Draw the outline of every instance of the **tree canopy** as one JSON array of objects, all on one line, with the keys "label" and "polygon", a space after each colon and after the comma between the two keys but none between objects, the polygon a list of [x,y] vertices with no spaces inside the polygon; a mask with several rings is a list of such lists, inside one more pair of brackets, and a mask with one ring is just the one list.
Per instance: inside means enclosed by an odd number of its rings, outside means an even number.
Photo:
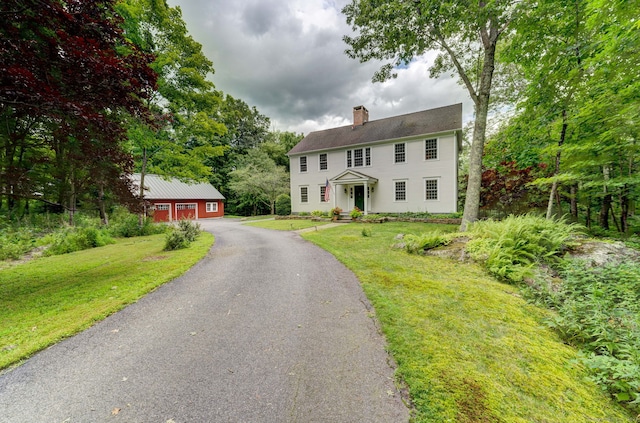
[{"label": "tree canopy", "polygon": [[343,37],[349,47],[346,52],[348,56],[365,61],[375,59],[389,61],[373,77],[373,81],[382,81],[395,76],[394,69],[410,63],[414,58],[432,49],[441,52],[430,69],[433,77],[452,70],[457,73],[474,103],[476,116],[470,153],[468,185],[465,200],[462,230],[466,229],[468,223],[477,220],[479,212],[482,171],[482,158],[484,149],[488,110],[499,42],[511,28],[512,24],[529,5],[526,1],[485,2],[469,1],[443,2],[435,0],[421,0],[409,1],[397,0],[382,2],[375,0],[354,0],[342,10],[357,35]]},{"label": "tree canopy", "polygon": [[0,198],[7,198],[10,210],[17,198],[37,199],[74,211],[77,195],[93,187],[101,193],[107,187],[123,201],[130,200],[127,174],[131,172],[133,163],[121,144],[126,130],[126,115],[146,123],[152,122],[145,101],[151,97],[156,87],[156,74],[150,66],[153,59],[125,37],[121,28],[122,20],[115,12],[115,0],[95,2],[48,0],[7,0],[0,3],[0,119],[2,123],[0,133],[1,152]]}]

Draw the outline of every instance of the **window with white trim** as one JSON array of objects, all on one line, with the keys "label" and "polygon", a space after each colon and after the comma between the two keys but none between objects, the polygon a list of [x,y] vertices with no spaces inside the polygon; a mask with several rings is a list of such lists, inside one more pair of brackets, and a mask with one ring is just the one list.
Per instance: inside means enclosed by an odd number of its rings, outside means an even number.
[{"label": "window with white trim", "polygon": [[301,203],[308,203],[308,187],[306,186],[302,186],[304,187],[300,187],[300,199]]},{"label": "window with white trim", "polygon": [[405,163],[406,161],[406,156],[405,145],[404,143],[400,143],[398,144],[394,144],[394,163]]},{"label": "window with white trim", "polygon": [[354,167],[362,167],[363,165],[363,149],[355,149],[354,152]]},{"label": "window with white trim", "polygon": [[176,210],[188,210],[186,209],[192,210],[196,209],[196,204],[188,203],[190,204],[181,203],[176,205]]},{"label": "window with white trim", "polygon": [[407,197],[406,196],[406,181],[395,181],[395,201],[406,201]]},{"label": "window with white trim", "polygon": [[327,153],[323,153],[319,154],[319,169],[322,170],[327,170],[328,168],[328,166]]},{"label": "window with white trim", "polygon": [[307,157],[305,156],[301,156],[299,159],[299,164],[300,172],[307,172]]},{"label": "window with white trim", "polygon": [[438,200],[438,179],[426,179],[425,182],[425,200]]},{"label": "window with white trim", "polygon": [[437,138],[432,138],[434,139],[429,139],[425,140],[425,160],[433,160],[438,159],[438,142]]},{"label": "window with white trim", "polygon": [[371,166],[371,148],[358,148],[360,149],[347,150],[347,168],[356,167]]},{"label": "window with white trim", "polygon": [[216,202],[207,202],[206,205],[206,212],[209,213],[213,213],[218,212],[218,203]]},{"label": "window with white trim", "polygon": [[320,188],[320,202],[325,202],[326,185],[322,185]]},{"label": "window with white trim", "polygon": [[170,210],[170,205],[168,204],[157,204],[156,206],[156,210],[161,211],[166,211]]}]

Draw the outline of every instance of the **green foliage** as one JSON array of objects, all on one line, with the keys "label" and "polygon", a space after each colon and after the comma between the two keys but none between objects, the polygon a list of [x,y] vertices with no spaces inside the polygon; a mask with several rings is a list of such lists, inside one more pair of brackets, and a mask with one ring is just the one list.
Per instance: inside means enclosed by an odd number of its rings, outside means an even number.
[{"label": "green foliage", "polygon": [[41,243],[49,246],[44,253],[45,256],[64,254],[82,250],[104,246],[115,242],[106,228],[99,228],[95,226],[79,226],[74,227],[67,227],[44,237]]},{"label": "green foliage", "polygon": [[110,236],[127,238],[129,237],[144,236],[164,233],[167,229],[167,225],[159,223],[154,223],[152,218],[148,217],[143,218],[143,223],[140,227],[140,218],[138,215],[131,213],[123,207],[117,207],[110,216],[109,229]]},{"label": "green foliage", "polygon": [[363,213],[358,207],[354,207],[354,209],[350,212],[350,216],[352,219],[356,219],[360,218],[363,214]]},{"label": "green foliage", "polygon": [[276,199],[276,214],[280,216],[287,216],[291,214],[291,198],[289,194],[280,194]]},{"label": "green foliage", "polygon": [[14,259],[18,259],[31,250],[36,246],[36,236],[30,228],[26,228],[20,229],[19,228],[9,231],[3,231],[0,235],[0,260]]},{"label": "green foliage", "polygon": [[324,212],[320,210],[315,210],[311,212],[311,216],[317,217],[321,217],[326,216],[326,212]]},{"label": "green foliage", "polygon": [[404,236],[405,250],[411,254],[422,254],[426,250],[449,244],[454,236],[459,234],[445,234],[438,231],[434,231],[418,235],[408,234]]},{"label": "green foliage", "polygon": [[560,272],[563,282],[557,286],[549,287],[542,284],[533,294],[537,300],[552,306],[557,312],[547,323],[560,334],[565,342],[582,350],[583,354],[579,360],[592,372],[592,378],[616,399],[636,411],[640,411],[640,265],[636,263],[611,264],[600,267],[589,267],[582,261],[565,262]]},{"label": "green foliage", "polygon": [[377,220],[381,218],[381,215],[377,214],[369,214],[361,216],[361,219],[364,221],[372,221]]},{"label": "green foliage", "polygon": [[552,262],[556,260],[564,250],[572,245],[571,238],[578,234],[578,225],[549,220],[533,215],[524,216],[511,216],[501,221],[490,220],[477,222],[472,225],[469,231],[473,238],[467,244],[466,249],[474,259],[483,262],[491,274],[510,282],[520,282],[525,278],[533,275],[532,269],[534,264]]},{"label": "green foliage", "polygon": [[187,219],[182,219],[178,221],[177,226],[168,232],[165,239],[165,245],[164,250],[169,251],[187,248],[197,239],[201,232],[201,228],[199,224]]},{"label": "green foliage", "polygon": [[363,237],[370,237],[372,236],[372,232],[370,227],[364,226],[362,229],[361,233]]},{"label": "green foliage", "polygon": [[252,149],[242,159],[238,166],[238,168],[230,173],[231,180],[229,186],[237,195],[244,196],[252,201],[252,205],[255,209],[261,204],[268,206],[271,214],[275,214],[275,204],[279,195],[289,193],[289,176],[285,168],[277,165],[268,155],[267,153],[258,149]]}]

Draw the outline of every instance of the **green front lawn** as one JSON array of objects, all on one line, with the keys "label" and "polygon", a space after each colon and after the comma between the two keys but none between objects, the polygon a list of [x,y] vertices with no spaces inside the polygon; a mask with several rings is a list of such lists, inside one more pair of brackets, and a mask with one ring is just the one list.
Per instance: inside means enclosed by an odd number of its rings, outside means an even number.
[{"label": "green front lawn", "polygon": [[302,234],[305,238],[331,252],[358,276],[365,292],[372,303],[387,339],[389,350],[398,364],[397,375],[408,386],[415,409],[414,422],[615,422],[634,422],[627,412],[608,398],[593,384],[587,381],[585,370],[574,363],[577,352],[564,344],[542,322],[549,312],[526,303],[512,286],[497,282],[478,266],[436,257],[409,255],[404,250],[390,248],[397,233],[418,234],[434,230],[456,231],[459,227],[416,223],[387,223],[376,225],[353,224]]},{"label": "green front lawn", "polygon": [[203,232],[189,248],[169,252],[163,251],[166,235],[158,235],[121,239],[115,244],[63,255],[48,257],[0,270],[0,369],[5,368],[66,337],[73,335],[140,298],[155,288],[179,276],[207,254],[213,242],[213,235]]},{"label": "green front lawn", "polygon": [[245,225],[259,227],[276,230],[288,231],[292,231],[316,227],[322,226],[331,223],[331,221],[315,221],[304,219],[297,220],[295,219],[284,219],[280,220],[257,221],[245,223]]}]

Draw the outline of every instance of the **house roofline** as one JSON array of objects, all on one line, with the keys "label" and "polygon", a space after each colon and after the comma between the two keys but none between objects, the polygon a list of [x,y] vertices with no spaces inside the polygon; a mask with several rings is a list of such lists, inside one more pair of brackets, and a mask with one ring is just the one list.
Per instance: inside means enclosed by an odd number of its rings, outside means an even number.
[{"label": "house roofline", "polygon": [[459,144],[462,142],[458,140],[458,137],[461,141],[462,132],[462,128],[457,128],[444,131],[414,135],[404,137],[379,140],[372,141],[336,147],[311,150],[306,150],[302,152],[294,153],[285,153],[289,157],[303,155],[311,153],[330,151],[348,150],[360,146],[375,145],[403,141],[407,141],[436,136],[436,137],[449,134],[453,134]]}]

